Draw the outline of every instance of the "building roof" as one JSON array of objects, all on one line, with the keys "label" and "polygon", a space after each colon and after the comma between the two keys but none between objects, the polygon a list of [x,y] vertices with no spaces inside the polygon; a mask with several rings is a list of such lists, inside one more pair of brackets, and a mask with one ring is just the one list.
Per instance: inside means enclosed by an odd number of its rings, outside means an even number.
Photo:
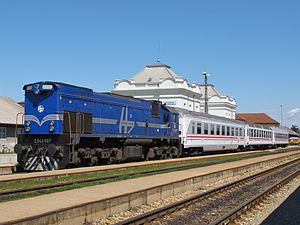
[{"label": "building roof", "polygon": [[[24,108],[20,105],[8,97],[0,96],[0,124],[8,124],[15,125],[16,123],[16,118],[18,113],[24,113]],[[20,116],[19,115],[18,124],[22,124],[22,116]]]},{"label": "building roof", "polygon": [[169,78],[173,80],[177,79],[178,78],[183,79],[173,71],[170,66],[169,66],[165,64],[155,64],[153,65],[147,65],[144,69],[133,76],[130,80],[135,82],[136,83],[158,83],[162,80]]},{"label": "building roof", "polygon": [[279,123],[275,120],[271,118],[271,117],[264,113],[237,113],[236,115],[236,119],[239,120],[248,122],[252,123],[261,124],[268,124],[279,125]]},{"label": "building roof", "polygon": [[300,134],[296,132],[285,126],[283,126],[282,129],[286,130],[289,134],[291,136],[296,137],[300,137]]}]

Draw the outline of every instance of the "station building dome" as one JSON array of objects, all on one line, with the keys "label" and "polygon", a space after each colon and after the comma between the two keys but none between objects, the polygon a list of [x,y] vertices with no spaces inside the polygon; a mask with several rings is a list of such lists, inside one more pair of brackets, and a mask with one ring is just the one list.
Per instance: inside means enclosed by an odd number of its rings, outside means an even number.
[{"label": "station building dome", "polygon": [[[205,85],[203,84],[194,83],[190,84],[186,79],[179,75],[169,66],[165,64],[155,64],[151,65],[146,65],[144,69],[139,72],[129,79],[117,80],[114,83],[114,88],[113,92],[118,94],[151,100],[158,100],[167,105],[170,106],[186,109],[191,111],[204,112],[204,106],[205,98],[204,100]],[[236,111],[236,103],[235,99],[223,94],[216,88],[212,84],[208,84],[208,105],[209,109],[208,113],[214,115],[221,116],[234,119]]]}]

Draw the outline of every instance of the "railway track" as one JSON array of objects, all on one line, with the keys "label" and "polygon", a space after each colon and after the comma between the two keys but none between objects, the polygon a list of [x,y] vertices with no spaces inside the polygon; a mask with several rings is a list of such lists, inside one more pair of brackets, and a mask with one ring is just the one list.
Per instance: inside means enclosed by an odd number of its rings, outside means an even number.
[{"label": "railway track", "polygon": [[[45,178],[41,176],[42,180],[41,184],[35,183],[32,185],[24,187],[18,187],[8,188],[0,190],[0,201],[8,201],[12,199],[15,199],[14,196],[17,196],[17,198],[22,198],[22,194],[26,195],[28,193],[32,196],[37,195],[59,191],[63,189],[74,188],[78,187],[78,185],[86,183],[88,185],[95,185],[116,180],[126,179],[133,178],[139,176],[151,175],[155,174],[172,172],[177,171],[192,169],[213,164],[213,163],[203,165],[203,162],[199,161],[199,163],[195,163],[191,165],[186,165],[178,166],[178,164],[166,167],[167,168],[146,169],[141,171],[133,172],[127,172],[124,168],[117,170],[117,172],[124,171],[119,174],[105,175],[97,174],[98,170],[89,174],[85,172],[81,174],[87,174],[87,177],[81,178],[75,177],[69,180],[59,180],[60,177],[64,177],[73,176],[73,175],[61,175],[59,176],[47,175],[46,178],[58,178],[54,183],[47,183],[47,179],[43,184]],[[24,180],[20,179],[16,181],[10,181],[10,183],[23,184],[21,183],[30,180],[29,178],[25,178]],[[39,179],[39,177],[35,178],[33,179]],[[79,173],[74,175],[80,175]]]},{"label": "railway track", "polygon": [[[200,164],[187,165],[185,166],[174,166],[166,168],[160,169],[147,170],[143,171],[130,173],[113,175],[109,176],[104,176],[92,178],[88,178],[77,180],[66,181],[58,183],[51,184],[39,185],[32,187],[25,188],[15,189],[4,190],[0,191],[0,197],[16,194],[25,193],[43,190],[48,190],[64,186],[64,187],[76,184],[85,183],[89,183],[93,182],[109,180],[114,179],[127,179],[135,176],[142,175],[149,175],[154,174],[171,172],[190,169],[197,168],[204,165]],[[23,181],[19,181],[17,182],[21,182]]]},{"label": "railway track", "polygon": [[300,175],[300,158],[265,171],[242,179],[222,186],[214,189],[171,204],[145,213],[117,223],[118,225],[129,224],[145,224],[149,223],[160,224],[229,224],[236,222],[242,214],[250,210],[255,209],[255,206],[265,199],[270,193],[272,193],[296,177]]}]

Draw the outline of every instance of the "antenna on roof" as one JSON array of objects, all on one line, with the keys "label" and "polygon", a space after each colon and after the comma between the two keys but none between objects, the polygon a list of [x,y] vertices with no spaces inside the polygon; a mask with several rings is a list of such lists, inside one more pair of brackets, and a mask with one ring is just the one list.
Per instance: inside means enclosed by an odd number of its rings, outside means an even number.
[{"label": "antenna on roof", "polygon": [[158,52],[157,59],[157,63],[160,64],[160,41],[158,44]]}]

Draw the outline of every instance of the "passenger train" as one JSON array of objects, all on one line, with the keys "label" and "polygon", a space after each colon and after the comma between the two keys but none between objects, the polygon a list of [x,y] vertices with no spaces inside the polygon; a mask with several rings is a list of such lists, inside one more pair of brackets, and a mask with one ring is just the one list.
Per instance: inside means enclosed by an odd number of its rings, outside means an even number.
[{"label": "passenger train", "polygon": [[90,89],[57,82],[38,82],[24,86],[25,98],[24,133],[18,135],[18,142],[15,146],[15,151],[18,156],[18,168],[29,171],[49,170],[81,166],[89,166],[136,160],[164,159],[197,154],[208,151],[218,151],[269,148],[288,145],[288,133],[280,128],[252,124],[202,113],[188,111],[183,109],[169,107],[158,101],[150,101],[108,93],[98,93]]}]

